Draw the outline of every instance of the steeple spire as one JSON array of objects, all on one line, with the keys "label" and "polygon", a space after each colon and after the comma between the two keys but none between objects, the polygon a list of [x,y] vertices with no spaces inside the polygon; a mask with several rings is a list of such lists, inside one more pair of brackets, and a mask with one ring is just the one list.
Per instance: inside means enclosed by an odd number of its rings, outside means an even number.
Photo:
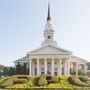
[{"label": "steeple spire", "polygon": [[51,20],[50,13],[50,3],[48,3],[48,12],[47,21],[50,20]]},{"label": "steeple spire", "polygon": [[41,45],[42,47],[47,45],[56,46],[57,46],[57,42],[55,41],[54,40],[54,30],[52,26],[50,14],[50,3],[48,3],[48,10],[47,19],[44,31],[43,34],[44,32],[44,40]]}]

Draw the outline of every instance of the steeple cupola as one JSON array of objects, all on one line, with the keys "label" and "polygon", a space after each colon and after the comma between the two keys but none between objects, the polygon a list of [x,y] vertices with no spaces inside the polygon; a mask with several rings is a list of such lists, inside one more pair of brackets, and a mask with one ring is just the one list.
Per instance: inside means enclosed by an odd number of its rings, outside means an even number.
[{"label": "steeple cupola", "polygon": [[42,46],[50,45],[54,46],[58,46],[57,45],[56,41],[54,41],[54,32],[51,21],[50,12],[50,4],[48,2],[48,9],[47,20],[44,31],[44,41],[42,42]]}]

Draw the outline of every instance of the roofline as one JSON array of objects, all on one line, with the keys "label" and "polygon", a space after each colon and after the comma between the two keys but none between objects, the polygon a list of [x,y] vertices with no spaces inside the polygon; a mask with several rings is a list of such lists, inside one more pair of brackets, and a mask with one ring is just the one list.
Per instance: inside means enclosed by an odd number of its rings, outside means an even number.
[{"label": "roofline", "polygon": [[14,61],[12,62],[18,61],[26,57],[27,59],[27,56],[25,56],[21,57],[21,58]]},{"label": "roofline", "polygon": [[72,54],[72,52],[67,50],[60,47],[58,47],[50,45],[46,45],[46,46],[40,47],[33,50],[27,53],[27,54],[31,54],[33,52],[38,50],[47,46],[50,46],[54,47],[58,49],[61,49],[65,51],[70,54]]},{"label": "roofline", "polygon": [[38,53],[40,54],[36,53],[29,53],[29,55],[70,55],[72,53],[62,53],[58,54],[60,53],[56,54],[50,54],[44,53],[46,54]]},{"label": "roofline", "polygon": [[79,59],[84,61],[87,62],[89,61],[87,60],[82,58],[74,55],[71,55],[72,57],[79,58]]}]

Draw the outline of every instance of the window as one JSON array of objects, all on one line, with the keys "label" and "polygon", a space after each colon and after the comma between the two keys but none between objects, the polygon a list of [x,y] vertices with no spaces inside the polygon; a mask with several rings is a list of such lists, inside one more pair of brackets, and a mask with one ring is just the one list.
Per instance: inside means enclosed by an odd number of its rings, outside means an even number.
[{"label": "window", "polygon": [[51,36],[49,34],[48,39],[51,39]]}]

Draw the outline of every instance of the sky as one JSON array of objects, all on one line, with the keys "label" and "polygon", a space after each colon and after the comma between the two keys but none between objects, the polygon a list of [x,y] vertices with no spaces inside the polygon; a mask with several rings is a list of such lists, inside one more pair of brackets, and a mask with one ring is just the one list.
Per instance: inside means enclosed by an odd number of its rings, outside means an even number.
[{"label": "sky", "polygon": [[26,55],[26,53],[38,47],[40,47],[41,43],[43,40],[43,31],[45,27],[47,15],[48,1],[50,1],[51,9],[51,16],[53,27],[55,31],[55,39],[57,42],[59,47],[64,48],[74,53],[72,54],[83,58],[87,60],[88,61],[90,61],[90,0],[0,0],[0,64],[8,66],[14,65],[14,61]]}]

